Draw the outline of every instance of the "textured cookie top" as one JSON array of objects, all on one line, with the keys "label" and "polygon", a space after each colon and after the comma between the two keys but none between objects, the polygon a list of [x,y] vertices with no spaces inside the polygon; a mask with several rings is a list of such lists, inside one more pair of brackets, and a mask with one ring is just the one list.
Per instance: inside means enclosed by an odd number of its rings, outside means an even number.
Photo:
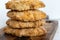
[{"label": "textured cookie top", "polygon": [[38,10],[29,10],[27,11],[20,11],[22,12],[14,11],[9,11],[7,14],[7,16],[11,18],[11,19],[23,21],[34,21],[42,19],[46,19],[47,16],[45,15],[47,14],[42,11]]},{"label": "textured cookie top", "polygon": [[24,36],[39,36],[43,35],[47,33],[46,29],[44,27],[38,28],[25,29],[13,29],[8,26],[5,28],[4,27],[4,32],[8,34],[11,34],[19,37]]},{"label": "textured cookie top", "polygon": [[38,1],[40,0],[9,0],[12,1],[18,2],[20,1],[24,1],[27,2],[25,1],[31,2]]},{"label": "textured cookie top", "polygon": [[40,8],[45,7],[45,4],[41,1],[30,0],[28,1],[8,1],[6,4],[6,8],[8,9],[21,11],[22,10],[27,10],[32,9],[36,9]]},{"label": "textured cookie top", "polygon": [[31,28],[40,27],[44,26],[45,22],[45,20],[40,20],[33,22],[25,22],[13,20],[10,19],[5,23],[12,28]]}]

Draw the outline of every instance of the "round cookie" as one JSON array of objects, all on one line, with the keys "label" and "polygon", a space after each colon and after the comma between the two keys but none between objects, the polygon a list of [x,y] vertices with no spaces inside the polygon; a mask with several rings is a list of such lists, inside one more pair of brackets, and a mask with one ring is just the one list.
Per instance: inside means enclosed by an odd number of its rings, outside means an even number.
[{"label": "round cookie", "polygon": [[39,36],[43,35],[47,33],[46,29],[42,27],[40,28],[36,28],[32,29],[34,28],[28,29],[13,29],[9,27],[5,27],[7,28],[4,28],[4,32],[8,34],[11,34],[19,37],[26,36]]},{"label": "round cookie", "polygon": [[12,28],[33,28],[43,26],[45,24],[45,20],[40,20],[33,22],[25,22],[13,20],[10,19],[5,23]]},{"label": "round cookie", "polygon": [[16,11],[9,11],[7,14],[7,16],[11,18],[12,19],[22,21],[34,21],[42,19],[46,19],[47,16],[46,13],[42,12],[44,11],[36,10],[30,10],[26,11],[20,11],[22,12]]},{"label": "round cookie", "polygon": [[38,1],[32,0],[33,1],[28,0],[30,1],[10,1],[6,3],[6,8],[8,9],[20,11],[33,9],[36,9],[45,7],[45,5],[42,1]]}]

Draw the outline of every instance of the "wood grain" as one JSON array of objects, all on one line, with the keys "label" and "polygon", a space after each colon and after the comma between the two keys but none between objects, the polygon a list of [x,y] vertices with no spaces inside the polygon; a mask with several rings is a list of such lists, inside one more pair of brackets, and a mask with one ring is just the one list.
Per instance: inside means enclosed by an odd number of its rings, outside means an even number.
[{"label": "wood grain", "polygon": [[3,29],[4,28],[0,29],[0,40],[53,40],[54,35],[58,27],[58,22],[53,20],[51,20],[53,21],[50,20],[46,21],[46,23],[44,27],[47,29],[48,33],[45,35],[37,37],[18,37],[6,34],[5,35]]}]

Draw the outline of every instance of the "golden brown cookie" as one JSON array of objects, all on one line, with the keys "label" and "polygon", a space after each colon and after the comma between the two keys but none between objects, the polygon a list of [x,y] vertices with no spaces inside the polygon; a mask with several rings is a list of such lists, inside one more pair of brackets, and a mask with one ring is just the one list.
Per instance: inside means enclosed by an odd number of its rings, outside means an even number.
[{"label": "golden brown cookie", "polygon": [[13,1],[17,1],[17,2],[21,1],[25,1],[26,3],[26,1],[31,2],[35,2],[40,0],[10,0]]},{"label": "golden brown cookie", "polygon": [[8,1],[6,4],[6,8],[8,9],[21,11],[23,10],[36,9],[45,7],[45,4],[41,1],[32,0],[30,1],[31,0],[27,1],[29,0],[25,1],[20,1],[16,0],[18,1]]},{"label": "golden brown cookie", "polygon": [[46,29],[42,27],[40,28],[36,28],[24,29],[13,29],[9,27],[5,27],[7,28],[4,28],[4,32],[8,34],[11,34],[19,37],[26,36],[39,36],[43,35],[47,33]]},{"label": "golden brown cookie", "polygon": [[45,13],[39,10],[30,10],[26,11],[20,11],[22,12],[14,11],[9,11],[7,14],[7,16],[11,18],[11,19],[23,21],[34,21],[42,19],[45,19],[47,17]]},{"label": "golden brown cookie", "polygon": [[13,28],[33,28],[43,26],[45,24],[45,20],[41,20],[33,22],[25,22],[13,20],[9,19],[6,23],[7,25]]}]

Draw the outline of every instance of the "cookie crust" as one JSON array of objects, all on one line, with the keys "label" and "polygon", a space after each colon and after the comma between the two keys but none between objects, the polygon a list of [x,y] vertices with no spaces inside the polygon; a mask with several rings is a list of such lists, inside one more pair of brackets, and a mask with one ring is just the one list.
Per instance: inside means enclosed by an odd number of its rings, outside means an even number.
[{"label": "cookie crust", "polygon": [[4,32],[8,34],[11,34],[19,37],[26,36],[39,36],[43,35],[47,33],[46,29],[42,27],[40,28],[36,28],[32,29],[34,28],[30,29],[14,29],[7,27],[5,29],[4,27]]},{"label": "cookie crust", "polygon": [[25,22],[13,20],[10,19],[5,23],[12,28],[31,28],[40,27],[44,26],[45,22],[45,20],[40,20],[33,22]]},{"label": "cookie crust", "polygon": [[42,19],[46,19],[47,16],[46,13],[42,12],[44,11],[36,10],[29,10],[27,11],[20,11],[22,12],[16,11],[9,11],[7,14],[8,17],[15,20],[24,21],[34,21]]},{"label": "cookie crust", "polygon": [[36,9],[45,7],[45,4],[41,1],[34,1],[36,0],[32,1],[34,0],[30,1],[31,0],[27,1],[10,1],[6,3],[6,8],[8,9],[21,11],[23,10]]}]

